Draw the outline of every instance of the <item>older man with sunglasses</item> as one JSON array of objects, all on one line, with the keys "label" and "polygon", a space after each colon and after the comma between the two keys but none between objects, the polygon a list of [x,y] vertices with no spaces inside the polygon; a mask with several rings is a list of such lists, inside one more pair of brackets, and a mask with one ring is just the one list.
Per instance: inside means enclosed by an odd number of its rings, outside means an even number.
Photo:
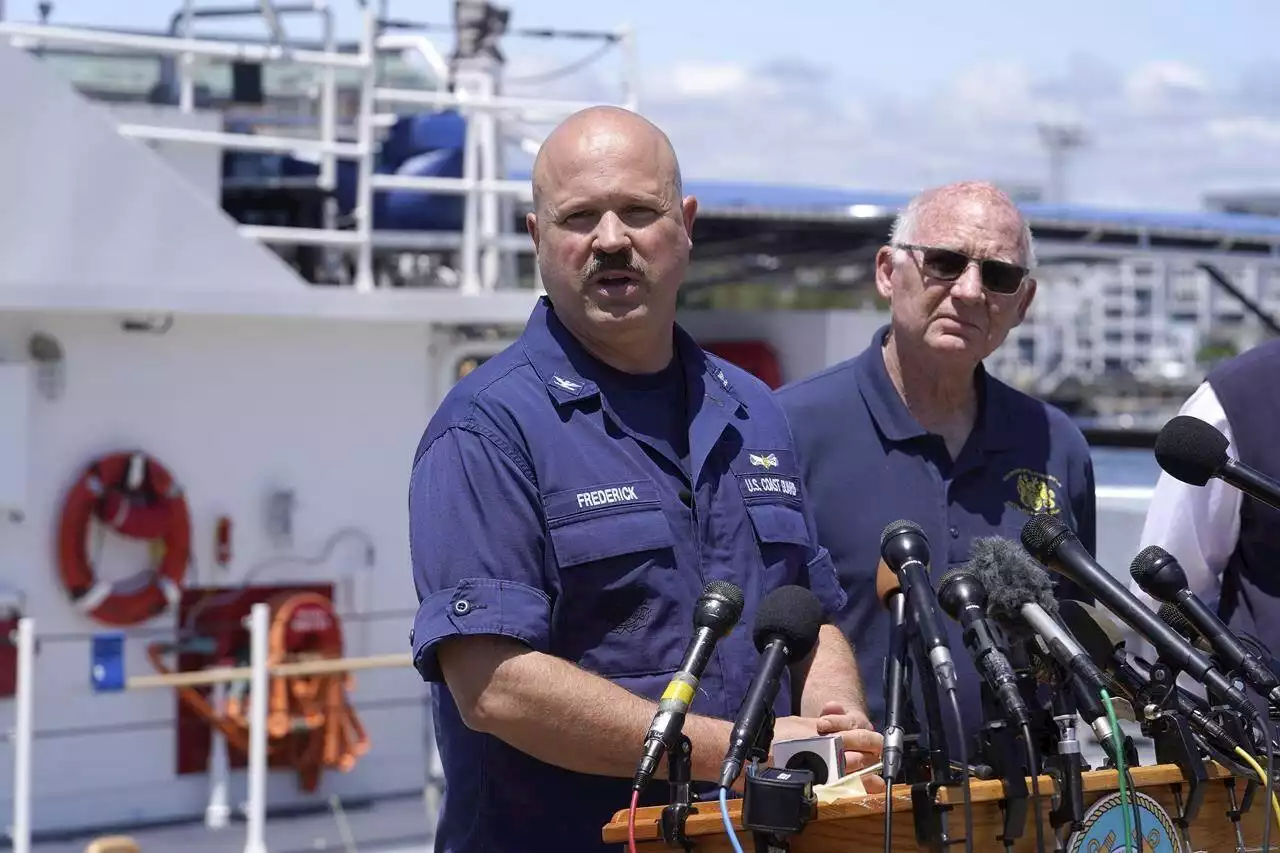
[{"label": "older man with sunglasses", "polygon": [[[819,538],[833,557],[849,602],[837,621],[856,649],[870,717],[877,730],[883,727],[882,669],[888,646],[890,621],[874,590],[882,529],[894,520],[909,519],[922,526],[930,543],[933,579],[969,560],[972,539],[993,535],[1017,540],[1022,526],[1034,512],[1052,512],[1073,528],[1091,552],[1095,547],[1094,477],[1088,446],[1079,429],[1062,412],[993,378],[982,363],[1024,318],[1036,292],[1034,250],[1030,230],[1012,200],[987,183],[967,182],[928,190],[912,200],[894,223],[890,243],[876,253],[876,290],[890,305],[891,318],[860,355],[778,391],[794,432],[806,487],[813,499]],[[944,616],[958,670],[960,703],[970,753],[982,719],[979,677],[963,648],[959,626]],[[1089,599],[1063,578],[1058,595]],[[948,725],[951,743],[958,734]]]}]

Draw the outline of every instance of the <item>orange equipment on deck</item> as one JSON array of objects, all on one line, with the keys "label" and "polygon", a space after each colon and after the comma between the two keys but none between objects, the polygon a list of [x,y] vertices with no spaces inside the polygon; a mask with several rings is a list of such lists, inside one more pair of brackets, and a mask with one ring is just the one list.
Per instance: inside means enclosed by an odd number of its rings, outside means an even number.
[{"label": "orange equipment on deck", "polygon": [[[348,698],[352,675],[343,672],[308,675],[268,676],[268,763],[273,766],[287,765],[297,771],[301,790],[314,792],[325,769],[347,772],[368,751],[368,738]],[[342,625],[330,599],[316,591],[283,592],[269,599],[272,614],[269,638],[268,666],[343,657]],[[181,703],[225,736],[230,752],[248,752],[249,683],[241,681],[230,685],[224,713],[218,714],[203,691],[193,687],[176,687]],[[164,664],[166,645],[157,643],[150,646],[147,653],[156,669],[164,674],[172,671]],[[225,636],[217,656],[221,658],[238,653]],[[238,665],[248,663],[241,653]]]}]

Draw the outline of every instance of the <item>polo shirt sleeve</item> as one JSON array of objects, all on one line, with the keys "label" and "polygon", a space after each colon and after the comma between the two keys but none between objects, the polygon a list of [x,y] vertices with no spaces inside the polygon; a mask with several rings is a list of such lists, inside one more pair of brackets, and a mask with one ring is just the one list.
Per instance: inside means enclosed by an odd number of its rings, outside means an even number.
[{"label": "polo shirt sleeve", "polygon": [[514,453],[502,439],[486,430],[452,427],[432,442],[412,469],[409,494],[410,557],[419,606],[410,636],[414,664],[425,682],[443,680],[436,654],[439,644],[452,637],[470,635],[501,635],[515,639],[540,652],[549,649],[551,605],[542,570],[545,536],[537,488]]}]

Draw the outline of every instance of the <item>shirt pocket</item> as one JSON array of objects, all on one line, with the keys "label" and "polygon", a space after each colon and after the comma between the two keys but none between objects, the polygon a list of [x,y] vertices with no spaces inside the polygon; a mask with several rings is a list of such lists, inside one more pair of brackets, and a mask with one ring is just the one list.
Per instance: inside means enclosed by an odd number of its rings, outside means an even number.
[{"label": "shirt pocket", "polygon": [[[692,624],[692,597],[683,595],[685,584],[677,583],[675,535],[660,503],[655,498],[568,514],[549,522],[549,532],[560,589],[553,610],[553,652],[603,676],[634,676],[671,671],[677,667]],[[545,500],[548,506],[555,505],[554,495]]]},{"label": "shirt pocket", "polygon": [[785,498],[759,497],[745,501],[745,508],[755,534],[763,568],[761,575],[762,591],[766,593],[780,586],[799,583],[806,585],[803,573],[814,547],[802,510],[798,504]]}]

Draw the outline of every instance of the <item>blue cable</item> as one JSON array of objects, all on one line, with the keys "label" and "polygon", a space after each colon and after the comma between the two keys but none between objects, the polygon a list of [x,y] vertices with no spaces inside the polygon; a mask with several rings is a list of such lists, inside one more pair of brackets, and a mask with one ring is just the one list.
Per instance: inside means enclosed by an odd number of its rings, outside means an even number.
[{"label": "blue cable", "polygon": [[727,807],[727,789],[722,786],[719,792],[719,798],[721,817],[729,840],[735,853],[743,853],[743,849],[740,844],[736,835]]}]

